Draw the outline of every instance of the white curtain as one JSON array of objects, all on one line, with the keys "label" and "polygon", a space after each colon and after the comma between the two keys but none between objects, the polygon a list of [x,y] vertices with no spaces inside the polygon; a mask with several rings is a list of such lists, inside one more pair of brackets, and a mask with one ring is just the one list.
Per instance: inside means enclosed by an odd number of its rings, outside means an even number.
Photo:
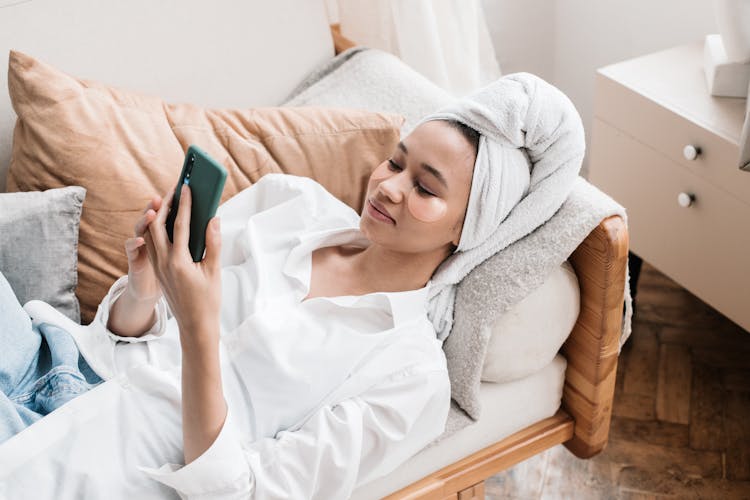
[{"label": "white curtain", "polygon": [[447,91],[456,96],[462,96],[499,78],[501,74],[487,27],[480,0],[327,0],[330,16],[340,22],[342,34],[358,44],[391,52],[413,68]]}]

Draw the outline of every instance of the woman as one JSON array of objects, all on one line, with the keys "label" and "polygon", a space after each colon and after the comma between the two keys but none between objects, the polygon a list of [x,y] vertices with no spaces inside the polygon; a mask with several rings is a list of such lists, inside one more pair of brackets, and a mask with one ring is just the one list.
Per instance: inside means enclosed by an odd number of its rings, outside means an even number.
[{"label": "woman", "polygon": [[[390,472],[444,432],[451,392],[441,341],[450,333],[455,286],[474,266],[540,225],[558,209],[576,180],[583,155],[583,127],[574,106],[560,91],[531,74],[507,76],[423,119],[370,177],[361,217],[309,178],[270,173],[220,206],[217,217],[209,224],[205,259],[195,264],[188,254],[190,190],[183,191],[172,245],[163,226],[170,203],[155,196],[136,225],[135,236],[126,242],[130,270],[113,284],[90,325],[78,326],[43,302],[32,301],[10,312],[16,318],[28,311],[35,329],[54,341],[68,332],[84,360],[74,367],[77,351],[61,358],[65,371],[95,387],[66,391],[71,400],[0,446],[0,496],[46,498],[161,498],[178,492],[182,498],[348,498],[354,489]],[[11,371],[0,380],[30,379]],[[84,376],[92,371],[105,383]],[[0,339],[12,346],[18,339]]]},{"label": "woman", "polygon": [[[87,495],[158,496],[171,487],[186,497],[345,498],[359,485],[386,474],[443,433],[451,395],[444,356],[424,309],[431,274],[459,245],[479,139],[478,133],[458,122],[439,120],[420,124],[370,176],[361,217],[310,179],[271,173],[221,206],[218,215],[208,226],[206,254],[202,262],[193,263],[187,249],[191,191],[184,189],[171,245],[163,228],[170,201],[154,197],[135,227],[135,236],[125,242],[130,270],[111,287],[92,324],[107,325],[98,335],[73,334],[91,368],[107,381],[59,408],[74,408],[76,413],[111,404],[115,411],[101,411],[86,424],[51,414],[26,431],[54,436],[55,445],[30,437],[19,441],[14,451],[33,456],[63,457],[68,467],[59,471],[67,480],[49,491],[57,498],[85,496],[75,472],[84,469]],[[104,394],[115,381],[136,394]],[[38,478],[49,462],[29,460]],[[114,346],[109,351],[94,346],[108,342],[90,340],[107,336]],[[296,334],[281,333],[277,327],[285,321]],[[36,482],[35,498],[44,498],[43,487]],[[66,438],[55,431],[65,427],[74,431]],[[131,451],[109,434],[121,434]],[[17,472],[7,485],[22,481]],[[173,390],[179,381],[182,395]]]}]

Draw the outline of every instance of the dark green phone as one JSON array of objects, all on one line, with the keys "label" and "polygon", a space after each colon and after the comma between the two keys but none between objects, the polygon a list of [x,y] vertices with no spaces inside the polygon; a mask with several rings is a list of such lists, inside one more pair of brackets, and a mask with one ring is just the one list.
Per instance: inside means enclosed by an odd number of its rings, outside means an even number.
[{"label": "dark green phone", "polygon": [[169,240],[173,243],[173,233],[174,223],[179,205],[181,186],[186,183],[191,190],[192,205],[190,223],[189,250],[194,262],[202,261],[205,249],[205,235],[207,226],[210,219],[215,216],[223,190],[227,174],[226,169],[204,151],[195,145],[190,145],[186,154],[182,170],[175,191],[174,197],[166,221],[166,227]]}]

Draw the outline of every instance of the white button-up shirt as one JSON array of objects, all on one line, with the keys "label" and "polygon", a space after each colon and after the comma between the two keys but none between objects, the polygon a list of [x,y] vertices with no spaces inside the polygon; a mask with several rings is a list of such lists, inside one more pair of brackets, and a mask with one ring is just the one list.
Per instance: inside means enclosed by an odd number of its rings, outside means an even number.
[{"label": "white button-up shirt", "polygon": [[310,178],[269,173],[219,207],[222,236],[222,295],[220,359],[228,416],[215,442],[191,464],[183,465],[181,414],[181,352],[178,327],[163,298],[156,304],[156,324],[140,338],[120,337],[106,328],[111,303],[124,291],[128,276],[117,279],[101,303],[92,324],[77,325],[42,301],[29,301],[24,307],[36,323],[51,323],[70,331],[88,364],[106,381],[76,398],[0,445],[0,497],[45,499],[118,498],[221,498],[346,498],[357,487],[392,471],[443,432],[449,410],[450,386],[442,347],[426,314],[427,288],[401,292],[380,292],[357,296],[317,297],[302,301],[310,289],[313,248],[344,244],[366,246],[370,243],[359,230],[359,215]]}]

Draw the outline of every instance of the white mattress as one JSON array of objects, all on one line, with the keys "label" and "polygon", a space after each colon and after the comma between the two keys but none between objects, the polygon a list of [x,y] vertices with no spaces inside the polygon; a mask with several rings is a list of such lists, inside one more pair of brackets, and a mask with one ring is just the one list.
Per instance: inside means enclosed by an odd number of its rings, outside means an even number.
[{"label": "white mattress", "polygon": [[502,439],[536,422],[554,415],[560,407],[565,376],[566,360],[560,353],[544,369],[516,381],[499,384],[485,382],[481,384],[480,393],[482,404],[482,416],[478,422],[462,429],[434,446],[424,449],[389,475],[362,486],[355,491],[351,498],[356,500],[381,498],[398,490],[430,474]]}]

